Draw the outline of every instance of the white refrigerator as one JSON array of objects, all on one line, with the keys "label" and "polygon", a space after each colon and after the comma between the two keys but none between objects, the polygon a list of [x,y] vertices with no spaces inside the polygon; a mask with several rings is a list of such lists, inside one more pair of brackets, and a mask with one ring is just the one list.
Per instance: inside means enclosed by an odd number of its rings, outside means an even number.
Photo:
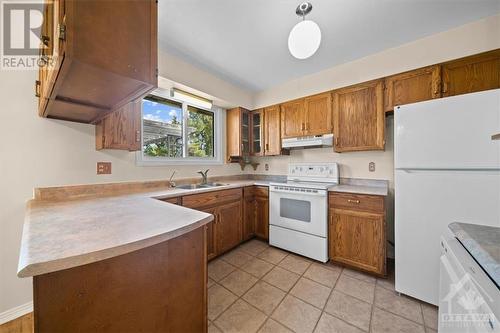
[{"label": "white refrigerator", "polygon": [[452,222],[462,222],[496,226],[500,226],[500,141],[492,139],[492,135],[500,132],[500,89],[421,102],[398,107],[394,112],[395,198],[395,290],[401,293],[437,305],[439,300],[439,287],[440,239],[441,235],[449,235],[448,224]]}]

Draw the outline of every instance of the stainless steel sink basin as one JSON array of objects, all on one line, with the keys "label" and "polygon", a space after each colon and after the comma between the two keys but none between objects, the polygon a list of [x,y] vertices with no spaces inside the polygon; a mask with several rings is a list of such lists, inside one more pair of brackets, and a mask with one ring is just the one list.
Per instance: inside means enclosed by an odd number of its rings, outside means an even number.
[{"label": "stainless steel sink basin", "polygon": [[219,183],[215,183],[211,182],[213,183],[201,184],[190,184],[180,185],[175,188],[182,189],[195,189],[206,188],[210,188],[214,187],[223,186],[227,184]]}]

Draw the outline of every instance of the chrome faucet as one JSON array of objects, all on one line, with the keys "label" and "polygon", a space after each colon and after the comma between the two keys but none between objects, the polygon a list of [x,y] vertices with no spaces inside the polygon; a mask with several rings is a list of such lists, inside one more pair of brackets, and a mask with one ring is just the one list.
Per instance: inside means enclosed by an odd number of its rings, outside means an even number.
[{"label": "chrome faucet", "polygon": [[173,181],[172,180],[176,172],[176,171],[175,169],[169,179],[169,183],[170,187],[176,187],[176,183]]},{"label": "chrome faucet", "polygon": [[201,175],[202,179],[201,185],[202,184],[207,184],[207,176],[209,169],[207,169],[207,170],[203,172],[204,171],[200,171],[196,172],[199,173]]}]

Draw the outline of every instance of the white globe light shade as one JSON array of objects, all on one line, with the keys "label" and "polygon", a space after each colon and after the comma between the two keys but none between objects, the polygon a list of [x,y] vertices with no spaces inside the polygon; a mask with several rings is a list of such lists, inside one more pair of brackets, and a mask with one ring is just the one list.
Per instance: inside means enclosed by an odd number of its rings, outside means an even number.
[{"label": "white globe light shade", "polygon": [[309,20],[305,20],[298,23],[294,26],[290,32],[288,40],[288,45],[290,53],[297,59],[304,59],[308,58],[314,54],[318,49],[320,45],[321,41],[321,31],[319,27],[315,22]]}]

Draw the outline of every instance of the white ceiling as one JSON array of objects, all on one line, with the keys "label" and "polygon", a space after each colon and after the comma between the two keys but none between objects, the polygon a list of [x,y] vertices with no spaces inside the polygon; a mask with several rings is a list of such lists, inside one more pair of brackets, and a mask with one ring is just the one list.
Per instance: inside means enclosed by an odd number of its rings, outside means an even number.
[{"label": "white ceiling", "polygon": [[306,18],[316,21],[321,28],[323,38],[319,51],[307,60],[296,60],[288,53],[287,42],[289,31],[299,20],[295,13],[295,8],[302,0],[159,0],[159,47],[164,50],[185,60],[234,84],[252,91],[260,91],[298,77],[316,72],[430,35],[456,27],[500,12],[500,0],[310,0],[314,9]]}]

